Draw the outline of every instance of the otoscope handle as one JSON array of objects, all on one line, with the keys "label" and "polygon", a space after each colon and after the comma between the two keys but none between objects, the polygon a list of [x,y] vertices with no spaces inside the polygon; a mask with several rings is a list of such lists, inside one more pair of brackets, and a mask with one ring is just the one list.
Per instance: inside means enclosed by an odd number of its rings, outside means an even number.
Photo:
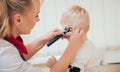
[{"label": "otoscope handle", "polygon": [[65,27],[64,30],[63,34],[57,36],[53,39],[47,43],[48,48],[50,45],[51,45],[59,39],[68,32],[70,31],[70,28],[69,27]]},{"label": "otoscope handle", "polygon": [[51,45],[63,36],[63,34],[57,36],[56,37],[47,43],[48,48],[50,45]]}]

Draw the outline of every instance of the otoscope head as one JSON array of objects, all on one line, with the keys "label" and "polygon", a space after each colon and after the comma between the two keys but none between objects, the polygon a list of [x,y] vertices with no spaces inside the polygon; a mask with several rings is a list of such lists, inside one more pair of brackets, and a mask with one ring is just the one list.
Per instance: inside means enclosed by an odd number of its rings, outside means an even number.
[{"label": "otoscope head", "polygon": [[65,27],[64,30],[63,34],[64,33],[65,34],[70,31],[70,27]]}]

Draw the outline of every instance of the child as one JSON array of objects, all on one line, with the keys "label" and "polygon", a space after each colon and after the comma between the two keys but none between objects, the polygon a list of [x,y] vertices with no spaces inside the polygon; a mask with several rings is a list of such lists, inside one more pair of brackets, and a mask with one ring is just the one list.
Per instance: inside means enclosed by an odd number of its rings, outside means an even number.
[{"label": "child", "polygon": [[[73,26],[76,28],[79,28],[84,30],[86,34],[86,36],[84,37],[86,40],[83,45],[80,49],[76,56],[75,57],[72,61],[69,67],[68,66],[68,71],[66,72],[98,72],[98,68],[100,67],[100,59],[99,55],[100,57],[99,53],[94,45],[87,37],[87,33],[89,29],[90,24],[88,12],[83,8],[77,5],[78,6],[73,6],[65,12],[62,16],[61,21],[61,25],[64,27],[70,27],[70,31],[72,32],[66,34],[65,37],[66,38],[67,38],[69,42],[69,38],[73,31],[72,25]],[[47,63],[47,65],[51,68],[57,61],[55,57],[52,57],[51,59],[50,57]]]},{"label": "child", "polygon": [[[48,33],[42,37],[26,45],[24,45],[24,43],[21,37],[22,34],[29,34],[35,25],[39,20],[39,18],[38,14],[39,14],[42,1],[40,0],[0,0],[0,72],[44,72],[45,69],[43,68],[38,68],[34,67],[29,63],[26,61],[28,60],[36,53],[45,46],[46,43],[50,41],[50,40],[58,35],[63,33],[61,30],[57,29],[54,30]],[[71,61],[74,57],[78,50],[82,45],[84,41],[83,36],[84,38],[84,31],[79,31],[81,30],[77,28],[73,34],[71,36],[68,46],[67,46],[65,51],[63,55],[60,60],[52,68],[50,72],[66,72],[66,70],[69,65]],[[74,51],[72,51],[72,55],[69,51],[73,50],[74,48]],[[67,62],[65,61],[66,59],[67,57]],[[69,60],[68,58],[69,56]],[[74,47],[75,46],[77,47]]]}]

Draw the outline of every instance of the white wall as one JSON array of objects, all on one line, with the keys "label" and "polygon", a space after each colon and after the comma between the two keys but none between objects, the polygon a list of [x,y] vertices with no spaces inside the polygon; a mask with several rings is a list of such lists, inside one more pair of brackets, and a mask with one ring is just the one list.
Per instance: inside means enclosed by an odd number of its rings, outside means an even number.
[{"label": "white wall", "polygon": [[[108,48],[112,46],[119,46],[120,48],[120,0],[44,0],[44,2],[41,8],[40,17],[40,22],[37,24],[36,25],[33,30],[32,33],[26,36],[23,36],[25,43],[28,43],[33,40],[40,37],[41,36],[47,32],[57,27],[61,28],[60,25],[60,19],[62,12],[64,12],[65,9],[73,5],[79,5],[83,7],[88,10],[89,14],[90,14],[91,24],[90,30],[88,34],[88,36],[93,43],[99,48],[103,47],[104,48]],[[53,55],[61,54],[65,48],[67,43],[66,41],[59,40],[53,45],[49,47],[49,48],[45,46],[45,48],[41,50],[38,54],[38,56],[42,56]]]}]

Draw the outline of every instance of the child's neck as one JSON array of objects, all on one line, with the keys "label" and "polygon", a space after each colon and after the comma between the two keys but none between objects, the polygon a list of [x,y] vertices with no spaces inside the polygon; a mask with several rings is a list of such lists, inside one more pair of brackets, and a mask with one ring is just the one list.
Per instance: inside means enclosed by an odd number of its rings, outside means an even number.
[{"label": "child's neck", "polygon": [[85,36],[85,40],[88,40],[87,33]]}]

